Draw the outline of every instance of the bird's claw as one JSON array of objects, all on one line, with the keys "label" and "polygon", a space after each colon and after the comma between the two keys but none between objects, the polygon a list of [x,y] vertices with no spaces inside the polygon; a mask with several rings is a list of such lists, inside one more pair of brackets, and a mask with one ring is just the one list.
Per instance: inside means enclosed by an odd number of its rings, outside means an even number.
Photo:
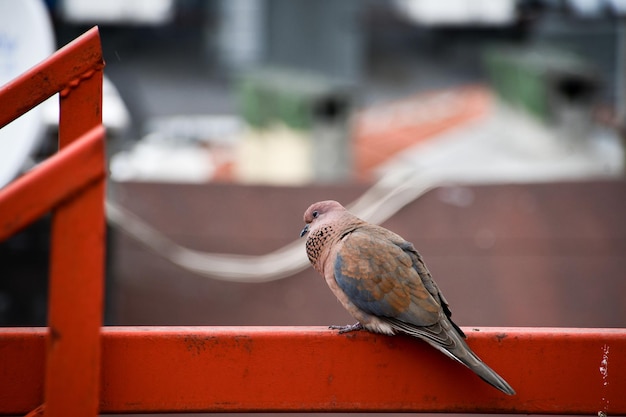
[{"label": "bird's claw", "polygon": [[356,331],[364,329],[363,328],[362,324],[359,322],[356,323],[351,325],[339,326],[341,325],[330,325],[328,329],[339,330],[339,334],[347,333],[349,332]]}]

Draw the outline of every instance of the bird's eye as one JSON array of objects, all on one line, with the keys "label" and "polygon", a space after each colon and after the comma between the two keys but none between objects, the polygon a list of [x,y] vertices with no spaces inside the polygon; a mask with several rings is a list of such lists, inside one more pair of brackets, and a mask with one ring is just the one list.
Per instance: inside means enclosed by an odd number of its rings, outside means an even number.
[{"label": "bird's eye", "polygon": [[312,216],[314,217],[312,218],[317,218],[319,216],[319,212],[317,211],[313,211]]}]

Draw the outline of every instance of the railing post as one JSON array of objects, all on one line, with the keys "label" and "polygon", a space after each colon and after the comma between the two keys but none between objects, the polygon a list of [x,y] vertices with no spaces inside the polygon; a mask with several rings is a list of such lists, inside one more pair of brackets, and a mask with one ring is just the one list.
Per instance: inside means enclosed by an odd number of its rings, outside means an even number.
[{"label": "railing post", "polygon": [[[101,180],[84,189],[78,194],[60,204],[56,209],[52,220],[47,351],[44,395],[46,416],[97,416],[99,409],[100,371],[100,328],[102,324],[105,232],[104,203],[104,181]],[[59,147],[62,149],[83,134],[102,123],[102,65],[88,70],[60,92]],[[99,39],[97,35],[89,38],[89,42],[97,42],[99,52]]]}]

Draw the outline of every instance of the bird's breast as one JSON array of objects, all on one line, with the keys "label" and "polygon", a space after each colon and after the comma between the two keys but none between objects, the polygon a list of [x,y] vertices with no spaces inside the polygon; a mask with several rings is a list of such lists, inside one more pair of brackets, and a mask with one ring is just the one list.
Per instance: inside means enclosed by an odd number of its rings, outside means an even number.
[{"label": "bird's breast", "polygon": [[323,253],[325,253],[335,234],[332,225],[325,225],[310,232],[306,244],[306,250],[308,258],[315,268],[319,270],[322,261]]}]

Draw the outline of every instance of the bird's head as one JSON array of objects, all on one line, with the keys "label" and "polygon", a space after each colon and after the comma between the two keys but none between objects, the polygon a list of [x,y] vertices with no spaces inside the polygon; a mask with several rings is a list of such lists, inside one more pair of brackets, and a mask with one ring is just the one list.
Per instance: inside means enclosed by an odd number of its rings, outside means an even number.
[{"label": "bird's head", "polygon": [[330,200],[318,202],[313,204],[305,211],[303,219],[306,224],[299,235],[302,237],[318,224],[329,220],[333,217],[346,211],[346,209],[336,201]]}]

